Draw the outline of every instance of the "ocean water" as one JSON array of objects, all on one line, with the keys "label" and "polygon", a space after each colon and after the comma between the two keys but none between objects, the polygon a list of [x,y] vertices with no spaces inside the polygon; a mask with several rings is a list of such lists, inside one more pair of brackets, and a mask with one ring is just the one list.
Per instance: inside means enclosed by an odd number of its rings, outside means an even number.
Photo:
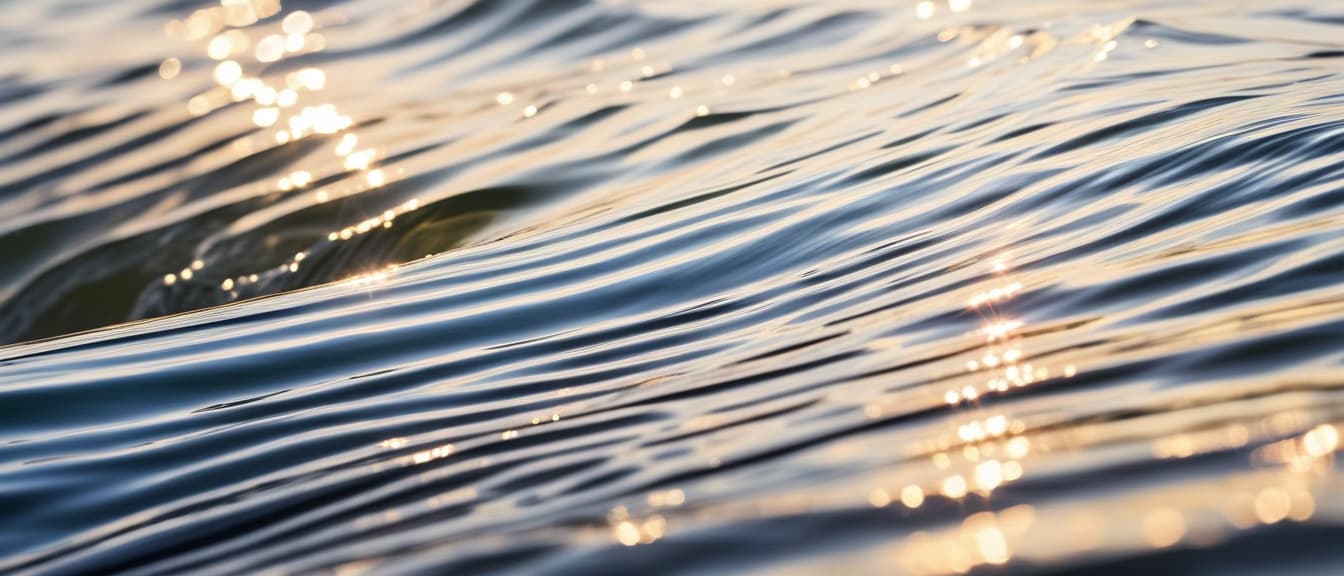
[{"label": "ocean water", "polygon": [[971,1],[234,0],[0,1],[0,423],[0,574],[1163,574],[1337,574],[1344,569],[1344,491],[1334,465],[1344,427],[1344,4],[1336,1]]}]

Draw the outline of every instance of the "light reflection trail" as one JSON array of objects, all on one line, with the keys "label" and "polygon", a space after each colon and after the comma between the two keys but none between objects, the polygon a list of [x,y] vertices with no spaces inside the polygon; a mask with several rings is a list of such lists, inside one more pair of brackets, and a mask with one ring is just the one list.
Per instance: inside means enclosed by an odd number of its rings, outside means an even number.
[{"label": "light reflection trail", "polygon": [[[979,566],[1007,564],[1016,556],[1044,561],[1059,559],[1060,548],[1042,544],[1065,537],[1067,549],[1076,554],[1108,547],[1165,549],[1186,545],[1205,545],[1226,538],[1228,532],[1312,519],[1318,508],[1318,491],[1326,488],[1341,441],[1338,423],[1312,423],[1311,413],[1299,410],[1273,412],[1251,426],[1237,421],[1205,430],[1161,436],[1152,442],[1152,456],[1159,459],[1181,459],[1208,453],[1238,450],[1259,438],[1274,439],[1249,452],[1249,471],[1224,477],[1216,489],[1203,489],[1199,484],[1185,489],[1152,488],[1092,503],[1071,503],[1044,505],[1020,504],[998,511],[971,512],[959,525],[933,530],[918,530],[902,539],[895,556],[903,569],[912,574],[963,574]],[[919,451],[940,474],[930,483],[911,483],[897,491],[876,487],[868,495],[869,504],[880,509],[899,502],[911,513],[927,505],[930,497],[940,497],[960,504],[972,494],[989,506],[992,492],[1024,476],[1022,462],[1038,448],[1026,424],[1001,411],[952,424],[953,433],[928,439]],[[974,408],[989,395],[1006,394],[1051,378],[1049,366],[1027,363],[1020,336],[1026,322],[1006,316],[1010,301],[1024,290],[1023,284],[1003,277],[1011,267],[1004,259],[994,262],[992,287],[974,293],[967,306],[981,314],[982,326],[972,337],[980,338],[983,346],[964,362],[967,373],[982,376],[981,385],[953,386],[944,392],[949,409]],[[1106,437],[1090,425],[1043,433],[1047,437],[1061,437],[1049,444],[1078,448]],[[1062,378],[1075,377],[1078,368],[1071,364],[1062,369]]]},{"label": "light reflection trail", "polygon": [[[328,85],[328,73],[319,67],[305,67],[273,79],[248,71],[255,66],[243,64],[250,58],[260,67],[325,49],[326,39],[318,30],[321,19],[302,9],[284,13],[279,0],[221,0],[220,5],[195,11],[185,19],[170,21],[165,27],[166,35],[202,47],[208,61],[215,61],[211,75],[215,87],[191,98],[187,106],[189,114],[201,117],[230,104],[245,103],[252,105],[251,121],[258,129],[272,130],[269,137],[241,136],[231,147],[242,158],[274,147],[289,145],[312,136],[339,136],[331,154],[341,162],[339,168],[324,166],[294,170],[276,179],[273,190],[282,193],[302,191],[331,174],[362,174],[313,191],[312,204],[321,204],[388,186],[390,173],[377,165],[378,149],[361,145],[352,118],[330,102],[311,102]],[[392,228],[397,217],[420,208],[418,199],[413,198],[374,215],[326,234],[327,242],[340,242],[380,229]],[[301,250],[290,259],[268,270],[211,280],[232,299],[239,298],[239,289],[277,275],[298,273],[309,252]],[[197,258],[190,266],[163,276],[163,285],[170,287],[201,280],[206,263]],[[364,285],[385,280],[397,265],[384,269],[360,273],[347,279],[350,284]],[[184,64],[177,58],[169,58],[160,63],[160,76],[166,79],[179,78]]]}]

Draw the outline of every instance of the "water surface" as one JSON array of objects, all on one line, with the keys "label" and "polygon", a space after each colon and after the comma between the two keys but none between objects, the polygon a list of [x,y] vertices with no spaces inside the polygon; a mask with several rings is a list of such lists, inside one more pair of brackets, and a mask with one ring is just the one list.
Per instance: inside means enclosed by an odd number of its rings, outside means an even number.
[{"label": "water surface", "polygon": [[1341,482],[1333,471],[1344,408],[1344,5],[1313,1],[608,2],[595,0],[331,1],[9,0],[0,29],[0,339],[0,451],[0,572],[26,574],[457,573],[1102,573],[1333,574],[1343,565]]}]

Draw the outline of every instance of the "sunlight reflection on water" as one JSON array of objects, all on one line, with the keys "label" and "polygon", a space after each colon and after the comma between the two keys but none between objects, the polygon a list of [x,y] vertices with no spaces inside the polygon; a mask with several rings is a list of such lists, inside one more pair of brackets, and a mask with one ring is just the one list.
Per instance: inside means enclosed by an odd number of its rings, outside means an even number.
[{"label": "sunlight reflection on water", "polygon": [[0,505],[21,529],[0,534],[0,571],[26,573],[450,573],[797,572],[956,574],[1005,566],[1016,573],[1121,573],[1178,568],[1226,573],[1329,572],[1339,518],[1340,346],[1344,322],[1340,171],[1344,140],[1338,9],[1294,0],[1268,0],[1233,9],[1220,2],[829,2],[345,1],[228,0],[197,6],[151,0],[91,5],[67,19],[58,5],[22,0],[0,30],[9,58],[0,65],[0,255],[0,354]]}]

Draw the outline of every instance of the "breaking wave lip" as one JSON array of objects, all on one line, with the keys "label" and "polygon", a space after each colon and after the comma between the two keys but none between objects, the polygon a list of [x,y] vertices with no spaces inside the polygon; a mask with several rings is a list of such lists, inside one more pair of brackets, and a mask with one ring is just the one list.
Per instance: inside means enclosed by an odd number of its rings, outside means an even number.
[{"label": "breaking wave lip", "polygon": [[1344,13],[1316,2],[1270,0],[1234,10],[1220,3],[1072,2],[751,2],[733,6],[659,1],[195,2],[148,0],[73,6],[19,0],[0,33],[0,311],[0,501],[0,572],[73,574],[770,572],[949,573],[998,569],[1027,573],[1329,571],[1339,565],[1340,485],[1334,466],[1343,415],[1344,259]]}]

